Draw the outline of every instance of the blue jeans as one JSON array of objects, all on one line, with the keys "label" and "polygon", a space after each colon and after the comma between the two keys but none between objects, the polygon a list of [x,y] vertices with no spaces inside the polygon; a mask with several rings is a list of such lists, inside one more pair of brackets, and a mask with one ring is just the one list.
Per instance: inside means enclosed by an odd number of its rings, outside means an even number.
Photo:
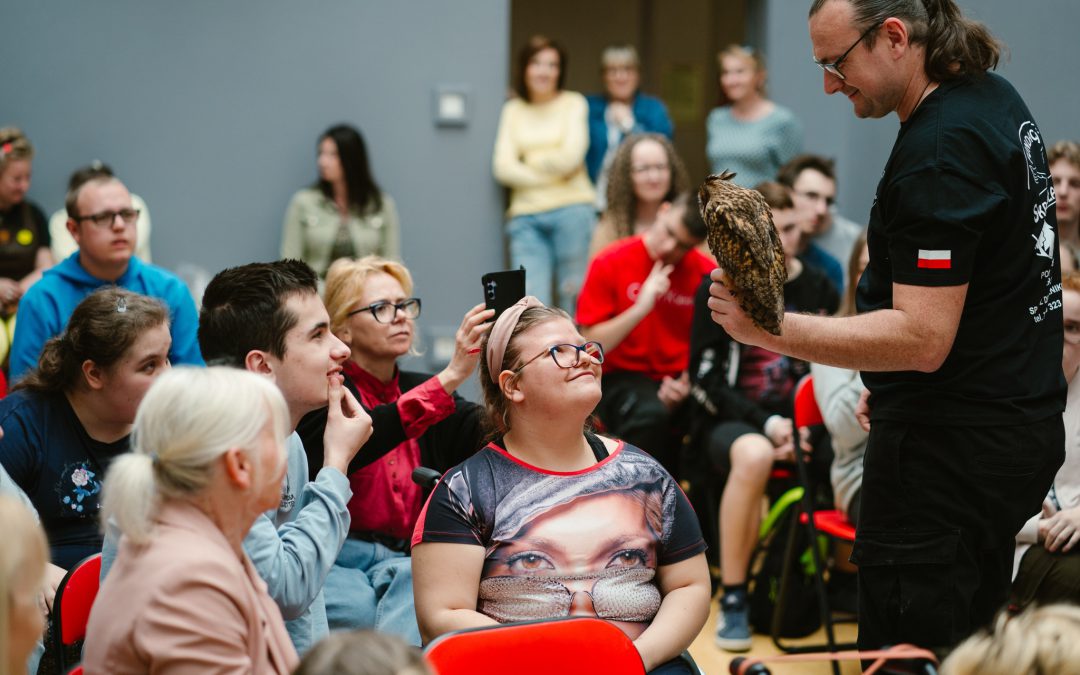
[{"label": "blue jeans", "polygon": [[526,294],[534,296],[549,306],[552,300],[551,290],[554,279],[558,305],[573,316],[577,297],[583,282],[588,262],[588,251],[596,218],[593,204],[579,204],[511,218],[507,226],[511,263],[511,268],[526,267]]},{"label": "blue jeans", "polygon": [[327,578],[324,589],[328,622],[331,630],[373,629],[398,636],[413,646],[420,646],[421,640],[415,614],[412,583],[411,558],[403,553],[392,550],[380,544],[349,538],[345,543]]}]

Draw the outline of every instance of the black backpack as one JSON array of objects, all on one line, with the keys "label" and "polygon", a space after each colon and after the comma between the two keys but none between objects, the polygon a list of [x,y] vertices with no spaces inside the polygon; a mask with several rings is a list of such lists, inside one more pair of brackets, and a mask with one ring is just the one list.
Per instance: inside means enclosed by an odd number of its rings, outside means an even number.
[{"label": "black backpack", "polygon": [[[762,528],[764,532],[751,565],[751,584],[749,600],[749,620],[758,633],[769,633],[773,624],[787,544],[794,530],[797,558],[792,564],[785,603],[786,610],[779,620],[778,636],[790,638],[806,637],[821,627],[820,610],[813,577],[813,561],[806,531],[798,522],[799,505],[803,492],[802,488],[792,488],[774,503]],[[819,536],[819,545],[824,544],[824,538]]]}]

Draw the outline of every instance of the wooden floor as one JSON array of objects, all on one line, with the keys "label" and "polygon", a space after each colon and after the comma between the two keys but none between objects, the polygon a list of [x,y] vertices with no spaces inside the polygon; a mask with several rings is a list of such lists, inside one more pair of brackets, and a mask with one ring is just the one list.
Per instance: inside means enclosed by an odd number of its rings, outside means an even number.
[{"label": "wooden floor", "polygon": [[[747,655],[761,657],[780,653],[773,644],[768,635],[754,634],[752,650],[745,654],[733,654],[722,650],[715,645],[714,637],[718,608],[718,603],[715,598],[712,603],[710,617],[705,627],[691,646],[690,652],[704,673],[708,675],[723,675],[729,672],[729,664],[734,657]],[[827,675],[832,672],[830,663],[784,663],[768,664],[769,671],[774,675],[817,674]],[[856,630],[855,624],[838,624],[835,637],[839,641],[851,642],[855,640]],[[860,672],[858,661],[849,661],[841,664],[841,672],[845,675],[854,675]],[[810,642],[824,642],[823,629],[804,640]]]}]

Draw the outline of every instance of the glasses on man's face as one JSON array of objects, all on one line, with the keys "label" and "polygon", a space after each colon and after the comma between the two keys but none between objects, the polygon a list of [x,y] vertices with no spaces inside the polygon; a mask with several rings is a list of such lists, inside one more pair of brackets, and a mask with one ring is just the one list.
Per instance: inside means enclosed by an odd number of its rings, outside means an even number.
[{"label": "glasses on man's face", "polygon": [[603,348],[599,342],[589,341],[579,345],[565,343],[551,346],[516,368],[513,372],[518,373],[525,367],[549,353],[558,367],[565,369],[576,367],[580,362],[580,358],[583,353],[597,364],[602,364],[604,360]]},{"label": "glasses on man's face", "polygon": [[348,317],[364,312],[370,312],[377,322],[387,324],[392,323],[396,318],[397,312],[400,311],[406,319],[415,319],[421,314],[421,298],[411,297],[396,303],[385,301],[379,301],[352,311],[347,314]]},{"label": "glasses on man's face", "polygon": [[867,37],[885,22],[883,20],[875,23],[862,34],[855,43],[850,46],[837,60],[831,63],[824,63],[814,58],[814,62],[826,72],[833,75],[842,81],[847,79],[839,69],[839,67],[852,51],[858,45]]},{"label": "glasses on man's face", "polygon": [[127,208],[114,211],[104,211],[94,214],[74,218],[75,222],[91,221],[96,227],[104,229],[111,227],[118,216],[124,225],[129,226],[135,223],[140,213],[139,209],[133,209]]},{"label": "glasses on man's face", "polygon": [[1080,322],[1065,320],[1064,323],[1064,339],[1066,343],[1075,345],[1080,344]]}]

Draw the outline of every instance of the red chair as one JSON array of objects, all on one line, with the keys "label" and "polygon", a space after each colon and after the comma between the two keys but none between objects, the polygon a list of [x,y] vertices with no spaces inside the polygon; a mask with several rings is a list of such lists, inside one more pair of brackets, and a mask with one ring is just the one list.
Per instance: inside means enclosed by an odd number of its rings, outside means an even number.
[{"label": "red chair", "polygon": [[65,659],[65,647],[77,644],[85,638],[89,614],[100,585],[101,553],[83,559],[66,574],[57,589],[50,618],[51,632],[54,639],[53,645],[61,671],[71,666]]},{"label": "red chair", "polygon": [[644,674],[643,662],[630,639],[616,626],[600,619],[575,617],[544,620],[460,630],[440,636],[425,648],[424,657],[438,675],[502,675],[509,669],[517,675],[547,675],[554,672],[563,675],[593,675],[597,673]]},{"label": "red chair", "polygon": [[[793,645],[783,643],[778,633],[780,618],[785,610],[786,593],[793,569],[801,552],[797,550],[795,533],[798,528],[791,528],[773,623],[772,640],[780,650],[789,653],[835,652],[856,647],[854,643],[836,643],[833,613],[829,606],[825,583],[825,570],[820,549],[817,545],[819,533],[850,542],[854,541],[855,529],[840,511],[834,510],[816,510],[809,478],[801,448],[795,443],[796,473],[804,490],[799,520],[806,532],[813,563],[814,579],[822,623],[826,636],[826,643]],[[823,417],[815,398],[812,377],[808,375],[799,382],[795,390],[793,422],[796,429],[823,424]],[[839,665],[833,662],[833,672],[839,674]]]}]

